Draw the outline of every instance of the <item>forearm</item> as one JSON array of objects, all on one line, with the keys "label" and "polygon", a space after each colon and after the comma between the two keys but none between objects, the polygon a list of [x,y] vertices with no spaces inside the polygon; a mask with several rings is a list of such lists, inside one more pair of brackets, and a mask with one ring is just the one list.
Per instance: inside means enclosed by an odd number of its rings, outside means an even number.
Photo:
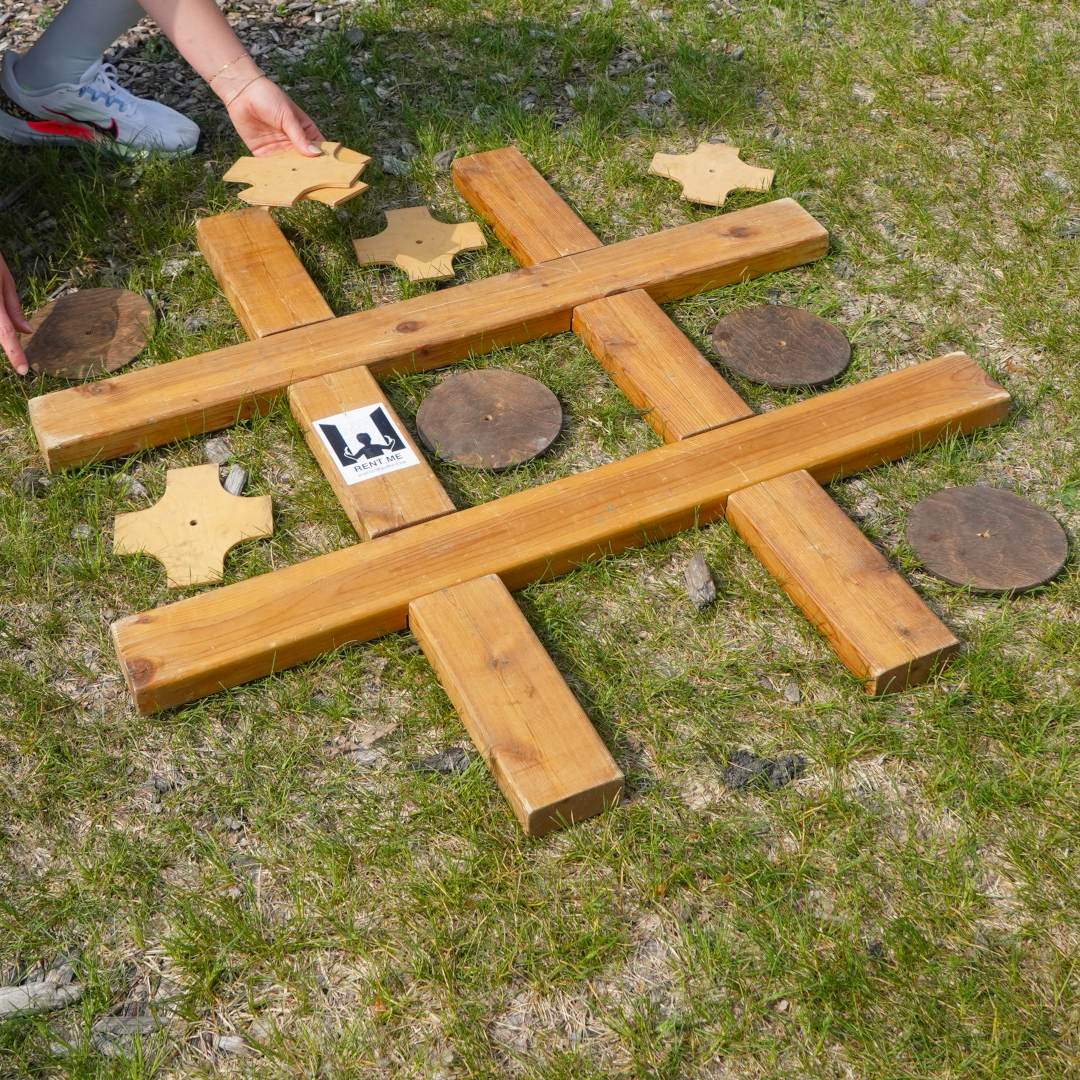
[{"label": "forearm", "polygon": [[228,103],[247,85],[262,73],[230,26],[214,0],[138,0],[141,5],[173,43],[179,52],[208,83],[223,102]]}]

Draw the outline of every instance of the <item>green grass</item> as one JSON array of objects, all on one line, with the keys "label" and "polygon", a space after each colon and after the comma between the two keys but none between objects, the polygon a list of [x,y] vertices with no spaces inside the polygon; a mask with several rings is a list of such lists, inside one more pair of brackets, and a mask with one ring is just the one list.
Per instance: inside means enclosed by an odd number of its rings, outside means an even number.
[{"label": "green grass", "polygon": [[[418,150],[412,178],[367,174],[373,188],[339,213],[310,204],[278,216],[312,275],[338,314],[415,293],[398,272],[357,268],[348,240],[382,228],[381,209],[427,201],[448,221],[468,213],[432,154],[519,145],[606,243],[714,213],[679,202],[677,185],[645,173],[650,154],[721,134],[778,175],[770,195],[737,193],[724,210],[793,194],[832,231],[833,250],[818,264],[672,304],[667,310],[704,352],[717,316],[772,298],[834,318],[856,345],[844,385],[961,347],[1015,395],[1009,423],[834,486],[832,491],[965,643],[957,662],[937,681],[896,698],[869,700],[725,523],[621,556],[520,594],[524,610],[629,778],[625,805],[562,834],[526,840],[482,764],[451,778],[408,769],[420,756],[467,738],[413,638],[395,635],[152,718],[134,716],[108,640],[108,621],[175,598],[154,560],[111,555],[110,518],[132,508],[116,475],[136,476],[159,498],[167,469],[201,462],[201,439],[57,477],[41,500],[11,493],[11,480],[38,461],[25,401],[60,384],[0,375],[0,967],[7,972],[76,948],[85,997],[72,1010],[0,1025],[0,1076],[89,1077],[239,1074],[266,1077],[790,1078],[1045,1078],[1080,1074],[1077,1055],[1078,601],[1074,564],[1051,586],[1011,601],[970,595],[921,572],[902,536],[907,511],[942,485],[1009,482],[1074,530],[1080,521],[1076,357],[1079,239],[1063,235],[1079,216],[1077,4],[967,0],[963,3],[674,3],[667,21],[616,0],[612,8],[438,2],[418,8],[387,2],[349,9],[341,27],[281,77],[334,140],[376,154]],[[219,177],[241,146],[222,136],[185,162],[132,164],[0,145],[3,190],[32,175],[34,188],[6,213],[1,241],[31,310],[62,282],[153,289],[162,313],[142,366],[243,339],[194,243],[194,220],[239,205]],[[570,419],[549,456],[500,476],[437,468],[460,507],[652,447],[657,440],[576,340],[565,336],[481,358],[537,376],[558,394]],[[353,533],[285,410],[227,433],[257,492],[274,495],[276,536],[231,554],[225,578],[235,581],[353,542]],[[145,999],[162,981],[177,1000],[177,1021],[128,1060],[102,1057],[89,1038],[95,1016]],[[739,747],[804,754],[805,778],[777,794],[727,792],[718,779],[730,752]],[[327,741],[377,719],[400,724],[374,769],[328,754]],[[694,549],[704,549],[723,596],[700,615],[682,593],[681,567]],[[391,381],[388,391],[406,422],[442,372]],[[264,1051],[241,1061],[206,1051],[199,1032],[252,1036]],[[458,259],[462,281],[515,265],[494,238],[487,250]],[[759,410],[803,398],[732,380]],[[667,108],[645,106],[646,77],[676,97]],[[385,103],[372,90],[389,75],[410,83]],[[179,784],[152,802],[149,776],[173,776]],[[605,74],[630,49],[636,68]],[[365,29],[362,46],[347,43],[347,25]],[[172,279],[162,265],[188,259]]]}]

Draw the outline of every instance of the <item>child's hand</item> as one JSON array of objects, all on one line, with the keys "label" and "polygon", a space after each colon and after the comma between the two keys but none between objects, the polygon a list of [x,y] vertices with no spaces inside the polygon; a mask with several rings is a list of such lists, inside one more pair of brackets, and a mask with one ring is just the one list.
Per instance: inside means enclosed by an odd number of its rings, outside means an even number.
[{"label": "child's hand", "polygon": [[319,143],[324,139],[313,121],[277,86],[263,76],[250,83],[229,104],[228,113],[238,133],[255,156],[265,156],[294,147],[307,156],[317,156],[320,152]]},{"label": "child's hand", "polygon": [[6,353],[14,369],[21,375],[29,374],[29,364],[15,331],[30,334],[31,328],[26,319],[18,298],[15,282],[1,254],[0,256],[0,346]]}]

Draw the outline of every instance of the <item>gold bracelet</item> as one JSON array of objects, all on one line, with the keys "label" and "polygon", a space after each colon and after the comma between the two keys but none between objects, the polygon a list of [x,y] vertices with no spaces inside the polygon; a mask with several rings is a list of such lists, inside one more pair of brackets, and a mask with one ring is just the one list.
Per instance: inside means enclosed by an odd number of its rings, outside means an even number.
[{"label": "gold bracelet", "polygon": [[267,77],[264,72],[251,79],[242,86],[233,96],[229,101],[225,103],[225,108],[228,109],[246,89],[256,81]]},{"label": "gold bracelet", "polygon": [[233,64],[244,58],[248,57],[247,50],[225,64],[216,72],[211,76],[205,80],[209,85],[229,67]]}]

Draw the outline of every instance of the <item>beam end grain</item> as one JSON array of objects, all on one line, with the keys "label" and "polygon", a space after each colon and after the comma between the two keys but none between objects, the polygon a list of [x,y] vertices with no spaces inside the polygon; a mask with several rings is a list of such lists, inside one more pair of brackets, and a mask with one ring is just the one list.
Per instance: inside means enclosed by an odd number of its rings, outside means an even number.
[{"label": "beam end grain", "polygon": [[[361,538],[368,540],[453,512],[456,508],[428,464],[424,456],[396,414],[375,378],[364,368],[354,368],[291,385],[288,392],[290,407],[315,458]],[[397,435],[401,437],[416,460],[414,465],[353,482],[345,476],[334,453],[315,429],[318,421],[367,407],[380,406]]]},{"label": "beam end grain", "polygon": [[144,713],[176,705],[306,661],[344,644],[369,640],[405,627],[408,604],[418,597],[495,572],[510,589],[569,571],[588,561],[716,520],[732,492],[805,468],[821,482],[929,445],[947,433],[964,433],[1002,418],[1008,410],[1008,393],[962,354],[955,353],[597,468],[401,530],[370,544],[357,545],[125,619],[112,625],[121,665],[133,675],[137,707]]},{"label": "beam end grain", "polygon": [[203,218],[195,224],[199,247],[245,331],[254,340],[297,327],[335,318],[333,313],[268,211],[260,206]]},{"label": "beam end grain", "polygon": [[527,835],[540,836],[601,812],[618,802],[625,778],[506,587],[497,576],[491,575],[412,600],[409,606],[409,624],[475,744],[489,766]]},{"label": "beam end grain", "polygon": [[846,666],[875,694],[898,691],[923,682],[959,649],[959,641],[808,473],[801,470],[734,492],[727,501],[727,518],[789,596],[830,643]]}]

